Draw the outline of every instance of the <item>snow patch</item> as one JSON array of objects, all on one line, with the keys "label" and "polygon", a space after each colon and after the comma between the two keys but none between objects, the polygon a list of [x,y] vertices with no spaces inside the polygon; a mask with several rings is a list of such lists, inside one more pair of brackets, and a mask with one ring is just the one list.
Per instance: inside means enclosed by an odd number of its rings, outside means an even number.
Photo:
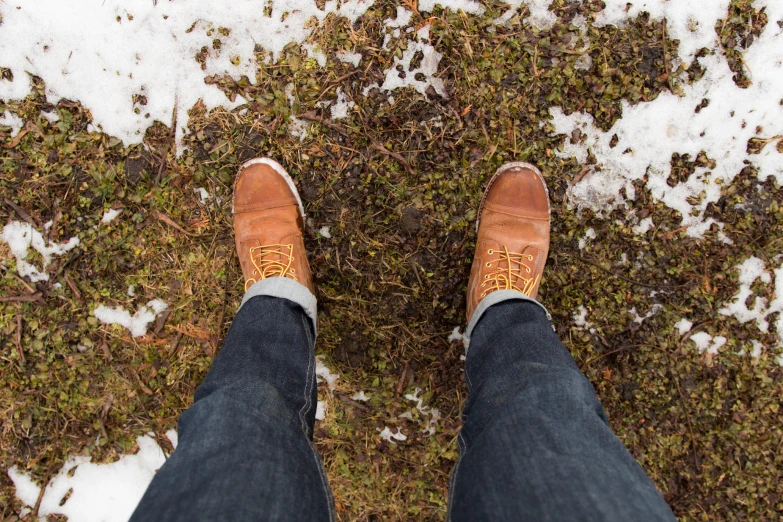
[{"label": "snow patch", "polygon": [[139,337],[146,334],[149,324],[153,322],[159,314],[166,310],[168,306],[165,302],[156,299],[148,302],[146,306],[141,306],[133,316],[126,310],[120,306],[112,308],[104,305],[100,305],[94,310],[93,315],[100,321],[106,324],[116,324],[128,329],[133,337]]},{"label": "snow patch", "polygon": [[212,198],[211,194],[203,187],[199,187],[194,189],[194,191],[199,198],[200,198],[200,202],[201,204],[205,204],[208,200]]},{"label": "snow patch", "polygon": [[591,322],[587,320],[588,310],[582,305],[580,305],[576,312],[572,316],[575,326],[580,329],[586,330],[592,334],[596,333],[596,330]]},{"label": "snow patch", "polygon": [[101,220],[101,224],[106,224],[111,223],[121,212],[122,214],[122,209],[110,209],[103,213]]},{"label": "snow patch", "polygon": [[594,228],[589,228],[585,233],[584,237],[579,240],[579,246],[578,244],[580,250],[584,249],[587,246],[588,242],[597,237],[596,233]]},{"label": "snow patch", "polygon": [[337,93],[337,98],[331,107],[331,118],[335,120],[339,119],[343,119],[347,117],[350,110],[355,106],[355,102],[346,98],[345,94],[341,88],[338,88]]},{"label": "snow patch", "polygon": [[[0,239],[7,243],[16,260],[17,271],[21,277],[27,276],[33,282],[48,280],[49,276],[45,271],[55,255],[59,256],[64,254],[79,245],[80,241],[78,237],[73,237],[63,243],[58,243],[46,240],[41,233],[28,223],[16,221],[12,221],[4,227]],[[34,265],[26,261],[28,255],[31,248],[40,254],[43,259],[43,264],[40,271]],[[51,220],[43,226],[47,233],[52,224]]]},{"label": "snow patch", "polygon": [[[424,405],[424,400],[420,395],[422,390],[416,387],[413,394],[406,394],[404,397],[409,400],[416,402],[415,408],[419,411],[423,418],[425,425],[423,432],[428,435],[432,435],[436,432],[439,421],[441,417],[440,411],[436,408],[427,406]],[[413,419],[412,413],[408,412],[410,414],[406,416],[404,414],[399,417],[403,418]]]},{"label": "snow patch", "polygon": [[[166,456],[151,434],[136,438],[139,449],[136,454],[123,456],[116,462],[105,464],[92,464],[90,456],[71,456],[64,464],[56,476],[51,479],[47,485],[38,510],[38,516],[61,515],[71,520],[83,522],[124,522],[129,519],[156,472],[165,462]],[[31,474],[12,466],[7,472],[16,489],[16,495],[25,506],[35,507],[41,489],[33,480]],[[177,432],[170,429],[166,434],[173,446],[177,446]],[[69,499],[62,502],[70,491]]]},{"label": "snow patch", "polygon": [[458,341],[463,341],[464,337],[462,333],[460,333],[460,328],[456,326],[448,337],[448,342],[450,343]]},{"label": "snow patch", "polygon": [[[232,101],[215,85],[206,84],[205,79],[213,75],[255,79],[257,68],[255,46],[270,52],[268,61],[274,62],[288,44],[303,44],[329,15],[344,17],[352,24],[373,4],[373,0],[329,1],[320,9],[317,0],[269,0],[263,3],[251,0],[233,2],[230,9],[220,9],[212,0],[194,0],[187,2],[126,2],[119,0],[65,3],[58,0],[40,0],[34,4],[21,0],[8,0],[0,4],[3,37],[0,43],[1,66],[11,68],[14,81],[0,81],[0,100],[21,100],[31,92],[30,75],[39,76],[45,83],[48,102],[55,104],[62,98],[80,101],[92,114],[95,125],[129,145],[141,142],[147,128],[157,120],[170,127],[174,109],[179,123],[176,132],[177,143],[181,143],[188,110],[201,99],[208,110],[221,106],[232,109],[245,102],[240,96]],[[209,49],[202,66],[195,58],[202,48]],[[134,104],[134,95],[145,96],[147,105]],[[217,31],[220,27],[230,29],[227,35]],[[215,38],[222,42],[217,50],[213,45]],[[315,60],[323,62],[315,51]]]},{"label": "snow patch", "polygon": [[[408,87],[413,87],[416,91],[425,96],[429,87],[433,88],[437,94],[445,98],[447,97],[443,80],[436,76],[439,63],[442,57],[429,42],[431,25],[425,25],[415,32],[416,38],[408,41],[407,49],[403,53],[402,57],[395,57],[393,65],[385,72],[385,81],[379,88],[386,91],[392,91],[399,88]],[[420,52],[422,56],[420,64],[414,68],[411,63],[415,55]],[[400,19],[400,8],[398,8],[398,14],[396,24]]]},{"label": "snow patch", "polygon": [[652,217],[648,217],[639,222],[639,224],[633,227],[632,230],[635,234],[640,235],[646,234],[654,226]]},{"label": "snow patch", "polygon": [[[683,96],[664,91],[654,101],[632,105],[623,101],[623,117],[605,134],[596,128],[590,115],[581,111],[566,116],[560,108],[551,108],[552,121],[557,133],[569,135],[578,128],[587,138],[577,143],[566,140],[558,154],[562,157],[573,157],[584,165],[590,151],[599,164],[571,190],[570,204],[593,210],[598,215],[606,214],[636,197],[633,181],[642,182],[654,199],[679,212],[688,236],[700,238],[715,220],[704,216],[707,206],[719,200],[722,191],[749,162],[757,169],[760,181],[772,176],[783,184],[783,156],[775,150],[774,144],[768,145],[758,154],[748,155],[746,151],[749,138],[769,138],[780,133],[783,110],[780,100],[779,86],[783,83],[783,31],[776,23],[783,18],[783,2],[761,1],[756,5],[765,5],[769,21],[763,33],[744,53],[743,58],[752,75],[752,85],[744,90],[733,83],[733,73],[720,52],[698,59],[707,72],[697,83],[682,86]],[[672,22],[670,35],[681,39],[681,53],[687,60],[699,47],[715,45],[714,22],[726,14],[727,0],[714,1],[708,6],[684,0],[651,0],[635,2],[627,15],[625,1],[612,0],[598,18],[607,23],[618,23],[643,10],[649,10],[654,17],[666,16]],[[700,167],[687,179],[669,187],[667,181],[671,172],[670,160],[674,153],[688,154],[692,160],[702,151],[717,164],[714,169]],[[710,103],[696,112],[703,100]]]},{"label": "snow patch", "polygon": [[529,13],[527,20],[533,26],[541,30],[546,30],[552,27],[557,20],[556,15],[548,10],[552,0],[504,0],[509,5],[509,9],[500,17],[493,21],[497,25],[505,25],[517,14],[523,5],[527,6]]},{"label": "snow patch", "polygon": [[663,310],[663,306],[660,304],[654,304],[650,311],[646,315],[642,316],[639,315],[635,307],[628,311],[630,315],[634,316],[634,322],[638,324],[642,324],[645,320],[656,315]]},{"label": "snow patch", "polygon": [[17,136],[21,129],[24,124],[24,120],[18,116],[6,110],[3,115],[0,119],[0,126],[6,126],[11,127],[11,131],[10,135],[12,138]]},{"label": "snow patch", "polygon": [[362,56],[360,53],[346,52],[337,52],[336,56],[338,60],[344,63],[351,63],[354,67],[358,67]]},{"label": "snow patch", "polygon": [[397,428],[397,432],[395,433],[390,430],[386,425],[382,431],[376,428],[380,435],[381,439],[389,442],[394,443],[394,440],[399,441],[404,441],[408,437],[401,432],[401,428]]},{"label": "snow patch", "polygon": [[301,46],[307,53],[307,57],[315,60],[318,65],[322,68],[326,66],[327,62],[327,58],[324,52],[318,47],[312,44],[305,44]]},{"label": "snow patch", "polygon": [[332,373],[330,369],[323,362],[324,357],[319,355],[320,356],[316,356],[316,379],[318,383],[325,382],[330,392],[333,392],[335,384],[339,378],[339,375]]},{"label": "snow patch", "polygon": [[709,354],[716,355],[721,347],[726,344],[727,340],[724,336],[716,336],[714,337],[705,332],[698,332],[689,337],[696,345],[700,353],[704,353],[705,351]]},{"label": "snow patch", "polygon": [[371,397],[367,395],[364,391],[361,391],[356,393],[350,397],[353,400],[358,401],[365,402],[369,401]]},{"label": "snow patch", "polygon": [[317,401],[315,417],[316,420],[322,421],[325,419],[326,415],[327,406],[325,402],[321,400]]},{"label": "snow patch", "polygon": [[323,237],[327,239],[331,238],[332,237],[330,233],[330,227],[328,226],[323,226],[318,229],[318,234]]},{"label": "snow patch", "polygon": [[674,324],[674,328],[677,330],[681,337],[692,329],[693,323],[685,318],[681,318],[678,322]]},{"label": "snow patch", "polygon": [[[740,287],[733,300],[717,311],[722,315],[735,317],[741,323],[755,321],[759,330],[765,333],[769,331],[769,319],[771,315],[778,314],[775,326],[780,345],[783,346],[783,264],[773,271],[775,278],[774,297],[768,304],[766,298],[755,295],[751,287],[757,280],[766,285],[770,285],[772,281],[770,273],[766,270],[766,266],[763,260],[755,256],[751,256],[738,266]],[[752,307],[748,308],[748,303],[752,299]]]},{"label": "snow patch", "polygon": [[597,14],[595,26],[613,25],[621,26],[646,11],[655,19],[667,18],[667,35],[671,38],[680,40],[679,52],[682,59],[688,61],[692,60],[697,51],[703,47],[712,48],[720,47],[714,27],[717,21],[726,16],[730,0],[713,0],[697,3],[690,0],[636,0],[632,3],[625,0],[605,0],[605,8]]}]

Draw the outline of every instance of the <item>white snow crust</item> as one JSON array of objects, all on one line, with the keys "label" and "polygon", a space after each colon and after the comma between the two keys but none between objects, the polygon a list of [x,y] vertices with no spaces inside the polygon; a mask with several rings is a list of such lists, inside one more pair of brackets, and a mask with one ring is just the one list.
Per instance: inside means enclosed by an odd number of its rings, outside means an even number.
[{"label": "white snow crust", "polygon": [[[139,449],[136,454],[122,456],[117,462],[106,464],[92,464],[90,456],[71,456],[47,485],[38,510],[39,518],[51,515],[62,515],[75,522],[124,522],[129,519],[156,472],[165,463],[166,457],[154,437],[150,434],[136,438]],[[16,487],[16,495],[27,507],[34,507],[41,489],[33,480],[30,474],[13,465],[7,472]],[[177,432],[170,429],[166,434],[175,448],[177,444]],[[71,491],[69,498],[60,506],[60,502]]]},{"label": "white snow crust", "polygon": [[[270,53],[269,58],[275,61],[287,44],[303,44],[321,22],[330,14],[346,18],[353,23],[373,4],[373,0],[328,0],[321,10],[315,0],[237,0],[227,9],[211,0],[159,1],[84,0],[79,2],[8,0],[0,4],[3,22],[0,32],[0,66],[11,68],[14,81],[0,81],[0,100],[20,100],[30,93],[29,73],[44,79],[48,101],[55,104],[62,98],[80,101],[91,113],[97,126],[128,144],[141,143],[145,130],[157,120],[170,127],[173,113],[177,114],[177,142],[182,137],[188,111],[200,98],[208,110],[220,106],[233,108],[245,102],[240,96],[232,102],[216,86],[205,84],[205,78],[214,75],[228,75],[236,79],[246,76],[251,82],[256,80],[255,47],[259,46]],[[204,70],[194,58],[203,46],[208,49]],[[134,103],[134,95],[146,97],[146,104]],[[212,47],[215,38],[222,40],[219,50]],[[221,34],[220,28],[230,29],[229,35]],[[316,61],[322,58],[314,51]]]},{"label": "white snow crust", "polygon": [[155,320],[157,316],[168,308],[167,304],[160,300],[156,299],[148,302],[146,306],[139,307],[135,314],[131,315],[129,311],[120,306],[116,307],[108,307],[104,305],[100,305],[94,309],[93,315],[100,321],[107,324],[116,324],[128,329],[133,337],[139,337],[145,335],[147,332],[149,324]]},{"label": "white snow crust", "polygon": [[[15,258],[19,275],[23,277],[28,277],[33,282],[43,281],[49,279],[46,269],[52,261],[52,257],[62,255],[79,245],[79,237],[73,237],[62,244],[45,239],[41,232],[37,230],[29,223],[17,221],[12,221],[3,228],[0,240],[6,242]],[[43,265],[41,270],[26,260],[31,248],[40,254],[43,259]],[[44,229],[47,234],[53,222],[49,222],[44,225]]]}]

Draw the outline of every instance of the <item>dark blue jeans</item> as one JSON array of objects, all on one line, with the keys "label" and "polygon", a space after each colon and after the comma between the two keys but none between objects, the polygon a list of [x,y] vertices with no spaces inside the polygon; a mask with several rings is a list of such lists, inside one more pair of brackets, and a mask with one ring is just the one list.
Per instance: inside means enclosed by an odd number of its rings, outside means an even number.
[{"label": "dark blue jeans", "polygon": [[[452,474],[449,515],[452,520],[570,520],[623,521],[674,520],[672,513],[648,477],[609,428],[594,391],[552,329],[544,311],[532,302],[512,300],[491,306],[474,329],[465,366],[469,395],[463,414],[464,424],[459,439],[461,457]],[[299,306],[283,298],[260,296],[251,298],[238,312],[222,349],[190,407],[179,419],[179,446],[156,475],[132,517],[131,521],[260,520],[334,520],[333,502],[321,461],[311,442],[316,402],[314,335],[312,324]]]}]

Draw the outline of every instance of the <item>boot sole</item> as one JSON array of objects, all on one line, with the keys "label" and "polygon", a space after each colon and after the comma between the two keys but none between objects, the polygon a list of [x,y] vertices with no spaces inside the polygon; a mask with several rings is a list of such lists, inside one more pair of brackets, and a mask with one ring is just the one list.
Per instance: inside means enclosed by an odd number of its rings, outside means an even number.
[{"label": "boot sole", "polygon": [[298,208],[303,221],[306,222],[306,218],[301,198],[292,178],[280,164],[269,158],[254,158],[243,163],[239,169],[232,190],[232,213],[233,215],[234,203],[234,195],[236,190],[236,186],[239,180],[241,173],[247,168],[253,165],[260,164],[264,164],[273,168],[276,172],[282,176],[297,200]]},{"label": "boot sole", "polygon": [[546,192],[547,199],[548,213],[551,217],[551,204],[549,198],[549,192],[548,187],[539,169],[530,163],[522,162],[510,162],[500,166],[490,179],[485,189],[479,206],[476,227],[476,231],[478,232],[480,222],[483,211],[486,198],[491,187],[498,177],[503,173],[514,168],[525,168],[534,172],[541,182]]}]

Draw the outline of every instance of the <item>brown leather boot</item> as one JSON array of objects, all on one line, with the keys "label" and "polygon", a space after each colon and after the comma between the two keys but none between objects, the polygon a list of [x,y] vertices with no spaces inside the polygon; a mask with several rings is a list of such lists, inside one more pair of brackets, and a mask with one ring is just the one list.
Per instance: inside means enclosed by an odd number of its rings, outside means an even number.
[{"label": "brown leather boot", "polygon": [[258,281],[272,277],[287,277],[299,282],[314,293],[314,287],[303,240],[304,220],[305,216],[301,200],[292,179],[277,162],[266,158],[256,158],[241,165],[234,187],[233,203],[235,242],[245,281],[245,290]]},{"label": "brown leather boot", "polygon": [[516,290],[535,299],[548,253],[550,237],[550,212],[548,192],[545,182],[539,170],[531,164],[515,162],[502,165],[490,180],[480,204],[477,226],[478,232],[476,247],[467,293],[467,316],[468,324],[481,299],[496,290]]}]

